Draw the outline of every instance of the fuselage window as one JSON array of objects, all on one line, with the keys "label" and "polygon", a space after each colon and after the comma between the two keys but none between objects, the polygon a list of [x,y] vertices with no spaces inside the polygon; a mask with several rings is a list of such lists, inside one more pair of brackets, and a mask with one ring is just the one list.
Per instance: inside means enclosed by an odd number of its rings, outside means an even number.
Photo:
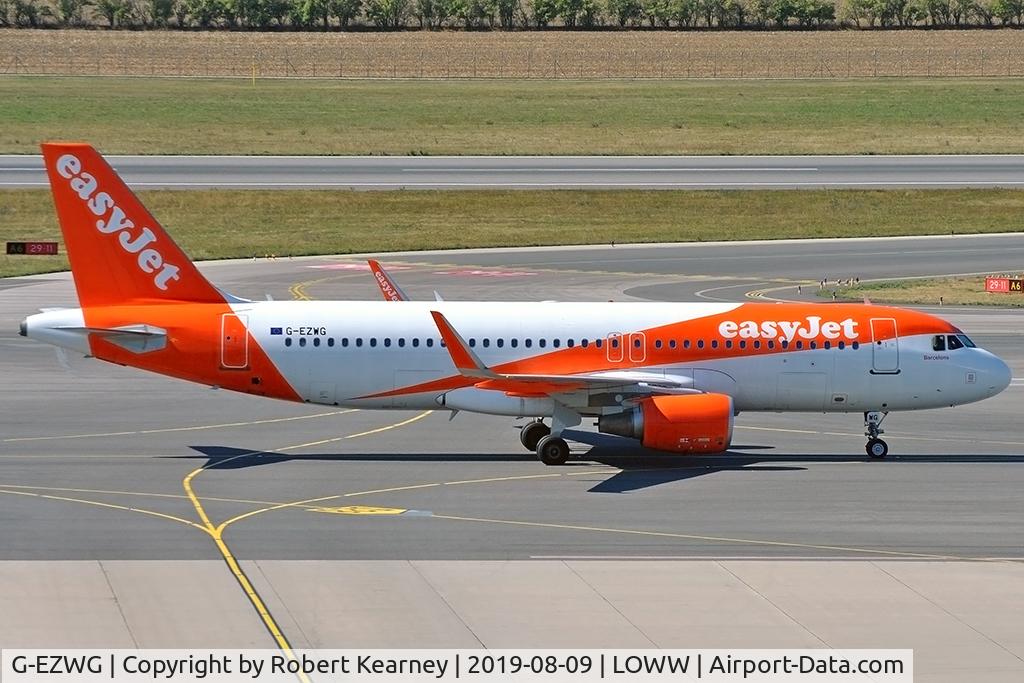
[{"label": "fuselage window", "polygon": [[774,349],[775,345],[775,344],[774,340],[769,340],[767,343],[767,347],[770,349]]},{"label": "fuselage window", "polygon": [[640,348],[641,346],[641,341],[640,337],[636,337],[633,341],[633,344],[635,348]]},{"label": "fuselage window", "polygon": [[858,350],[860,345],[858,341],[853,341],[851,346],[853,350]]},{"label": "fuselage window", "polygon": [[376,347],[377,345],[377,339],[375,338],[371,338],[370,337],[369,342],[370,347]]},{"label": "fuselage window", "polygon": [[611,341],[612,348],[619,348],[619,339],[614,337]]},{"label": "fuselage window", "polygon": [[957,336],[949,335],[947,341],[947,347],[950,351],[959,349],[963,348],[964,344],[959,340]]},{"label": "fuselage window", "polygon": [[671,339],[668,343],[670,349],[674,349],[677,347],[677,343],[675,339]]},{"label": "fuselage window", "polygon": [[574,347],[574,340],[570,338],[570,339],[567,340],[567,342],[566,346],[570,348]]},{"label": "fuselage window", "polygon": [[429,347],[433,347],[434,345],[434,339],[432,338],[427,338],[426,341],[426,346]]},{"label": "fuselage window", "polygon": [[746,347],[747,342],[745,340],[741,340],[739,343],[739,348],[741,349],[745,349]]},{"label": "fuselage window", "polygon": [[[761,347],[761,343],[758,339],[753,342],[753,348],[756,349],[760,349]],[[742,341],[741,344],[742,346]]]},{"label": "fuselage window", "polygon": [[499,349],[504,347],[504,342],[503,338],[498,338],[496,341],[496,345]]},{"label": "fuselage window", "polygon": [[661,349],[663,345],[663,343],[661,339],[659,339],[655,341],[655,348],[657,349]]},{"label": "fuselage window", "polygon": [[510,345],[513,349],[518,347],[518,339],[514,338],[510,340]]},{"label": "fuselage window", "polygon": [[349,339],[347,338],[342,338],[341,343],[342,347],[348,347],[349,345]]},{"label": "fuselage window", "polygon": [[729,349],[733,348],[733,344],[731,340],[727,340],[725,343],[725,347]]},{"label": "fuselage window", "polygon": [[397,341],[399,347],[405,347],[405,339],[403,338],[399,338]]},{"label": "fuselage window", "polygon": [[815,341],[811,341],[809,344],[810,349],[812,349],[812,350],[817,348],[817,342]]},{"label": "fuselage window", "polygon": [[691,345],[691,343],[689,339],[685,339],[683,342],[683,348],[685,349],[689,349]]},{"label": "fuselage window", "polygon": [[412,345],[415,349],[419,347],[419,342],[420,342],[419,338],[413,338],[411,341]]},{"label": "fuselage window", "polygon": [[541,349],[546,347],[546,340],[542,338],[538,340],[538,345]]},{"label": "fuselage window", "polygon": [[524,340],[524,346],[527,348],[532,348],[532,343],[533,343],[532,339],[528,338]]},{"label": "fuselage window", "polygon": [[798,349],[802,349],[803,347],[803,342],[801,341],[797,341],[796,344],[796,348]]},{"label": "fuselage window", "polygon": [[328,347],[334,347],[335,345],[335,340],[332,336],[332,338],[328,338],[327,343]]},{"label": "fuselage window", "polygon": [[783,349],[787,349],[790,343],[786,340],[782,340],[780,344],[781,348]]},{"label": "fuselage window", "polygon": [[935,335],[932,340],[932,345],[933,351],[946,351],[946,343],[944,335]]},{"label": "fuselage window", "polygon": [[844,350],[845,348],[845,342],[843,341],[839,341],[838,344],[838,349],[840,350]]},{"label": "fuselage window", "polygon": [[356,338],[355,340],[355,344],[358,348],[363,346],[363,339],[361,338]]},{"label": "fuselage window", "polygon": [[490,342],[489,338],[485,338],[482,340],[482,344],[484,348],[489,348],[490,344]]},{"label": "fuselage window", "polygon": [[589,340],[587,339],[582,339],[581,342],[581,346],[586,349],[589,345]]},{"label": "fuselage window", "polygon": [[391,339],[389,338],[384,338],[383,340],[383,344],[386,348],[391,346]]},{"label": "fuselage window", "polygon": [[824,349],[828,350],[831,349],[831,342],[829,341],[825,341],[824,344]]},{"label": "fuselage window", "polygon": [[444,340],[440,338],[439,343],[441,348],[446,348],[446,344]]},{"label": "fuselage window", "polygon": [[603,340],[602,339],[599,339],[595,340],[595,346],[598,348],[602,348],[603,344]]},{"label": "fuselage window", "polygon": [[313,339],[313,346],[315,347],[319,347],[320,345],[320,339],[321,338],[317,337]]},{"label": "fuselage window", "polygon": [[285,346],[286,346],[290,347],[292,344],[292,340],[290,337],[286,337],[285,340]]},{"label": "fuselage window", "polygon": [[559,348],[561,344],[561,340],[556,338],[552,340],[552,346],[555,348]]},{"label": "fuselage window", "polygon": [[299,342],[299,346],[302,347],[306,346],[306,341],[307,341],[305,337],[300,337]]},{"label": "fuselage window", "polygon": [[713,349],[717,349],[718,347],[718,341],[716,340],[712,340],[711,343],[711,348]]},{"label": "fuselage window", "polygon": [[697,341],[697,348],[699,349],[703,349],[704,347],[704,339],[703,341],[702,339]]},{"label": "fuselage window", "polygon": [[470,337],[469,342],[470,347],[475,347],[476,345],[476,340],[475,338],[471,338]]}]

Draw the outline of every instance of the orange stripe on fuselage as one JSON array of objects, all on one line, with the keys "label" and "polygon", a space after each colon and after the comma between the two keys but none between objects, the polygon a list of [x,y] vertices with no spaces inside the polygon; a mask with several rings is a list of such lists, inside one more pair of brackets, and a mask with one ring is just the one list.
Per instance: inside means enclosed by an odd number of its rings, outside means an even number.
[{"label": "orange stripe on fuselage", "polygon": [[[786,304],[748,303],[723,313],[641,330],[609,330],[609,333],[622,333],[621,361],[608,361],[607,339],[599,349],[592,341],[587,347],[575,346],[497,365],[490,368],[500,374],[572,375],[581,373],[672,365],[807,351],[812,341],[820,349],[827,340],[832,344],[871,343],[873,339],[870,321],[874,318],[891,318],[897,321],[898,335],[902,337],[923,334],[956,333],[958,328],[939,318],[918,311],[862,304]],[[779,337],[743,337],[739,329],[747,322],[757,325],[759,333],[763,331],[764,323],[800,323],[810,333],[810,316],[818,317],[818,333],[808,338],[797,336],[784,349]],[[453,376],[361,397],[378,398],[428,392],[441,392],[469,386],[481,386],[480,381],[460,376]],[[638,332],[645,334],[644,357],[642,361],[630,360],[629,335]],[[737,323],[736,336],[731,338],[733,348],[727,348],[720,328],[723,323]],[[822,334],[822,326],[828,322],[840,323],[839,337]],[[856,334],[848,337],[844,332],[851,327],[840,325],[848,319],[854,323]],[[669,340],[676,340],[676,348],[669,348]],[[690,348],[683,348],[683,340],[690,340]],[[711,341],[718,341],[717,348],[711,348]],[[661,349],[655,347],[658,340],[662,341]],[[696,348],[701,339],[705,348]],[[800,341],[803,348],[797,348],[796,341]],[[747,343],[740,349],[741,341]]]},{"label": "orange stripe on fuselage", "polygon": [[298,401],[303,400],[276,367],[252,335],[248,334],[248,366],[241,369],[222,368],[220,360],[222,315],[235,313],[228,304],[157,303],[149,305],[137,305],[84,308],[83,312],[87,327],[111,329],[128,325],[145,324],[166,330],[167,343],[164,349],[138,353],[123,348],[97,334],[90,334],[90,345],[93,355],[104,360],[191,381],[255,395]]}]

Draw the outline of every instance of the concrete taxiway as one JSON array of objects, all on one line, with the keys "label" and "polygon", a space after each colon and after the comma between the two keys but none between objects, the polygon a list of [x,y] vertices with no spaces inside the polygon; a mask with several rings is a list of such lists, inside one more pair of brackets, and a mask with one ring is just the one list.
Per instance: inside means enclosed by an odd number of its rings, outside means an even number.
[{"label": "concrete taxiway", "polygon": [[[514,420],[462,414],[380,413],[277,403],[210,389],[75,357],[64,370],[52,350],[16,336],[17,322],[44,306],[75,305],[67,273],[0,281],[0,351],[5,389],[0,397],[0,612],[0,645],[152,646],[275,646],[215,543],[220,537],[292,645],[326,647],[654,647],[914,647],[919,681],[1011,681],[1024,677],[1024,580],[1024,433],[1019,427],[1020,379],[996,399],[955,409],[891,415],[885,424],[893,455],[883,463],[866,460],[859,415],[745,414],[738,417],[735,448],[720,458],[657,456],[585,429],[574,434],[574,460],[565,468],[545,468],[519,446]],[[1017,270],[1024,254],[1024,234],[982,237],[715,245],[486,250],[389,255],[382,258],[411,296],[429,299],[436,288],[448,299],[734,300],[827,277],[872,277]],[[202,268],[217,285],[246,298],[375,299],[379,294],[359,257],[320,257],[211,263]],[[945,309],[942,313],[1024,376],[1024,314],[1010,310]]]},{"label": "concrete taxiway", "polygon": [[[209,187],[283,189],[314,188],[387,189],[410,188],[424,189],[527,188],[749,189],[1018,187],[1024,184],[1024,155],[839,156],[775,156],[513,157],[347,157],[215,156],[114,156],[107,159],[134,187],[193,189]],[[39,155],[0,155],[0,187],[30,187],[47,185]]]}]

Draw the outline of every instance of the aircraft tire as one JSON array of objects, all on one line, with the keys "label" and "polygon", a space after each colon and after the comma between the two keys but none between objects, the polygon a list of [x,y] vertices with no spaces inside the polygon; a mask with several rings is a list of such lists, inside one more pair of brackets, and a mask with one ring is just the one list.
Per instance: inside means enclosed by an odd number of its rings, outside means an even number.
[{"label": "aircraft tire", "polygon": [[536,451],[540,441],[544,437],[550,434],[550,428],[542,422],[538,420],[527,423],[522,429],[520,435],[520,439],[523,446],[530,451]]},{"label": "aircraft tire", "polygon": [[570,453],[568,445],[564,439],[549,434],[540,439],[536,449],[538,457],[545,465],[552,466],[558,466],[563,465],[568,461]]},{"label": "aircraft tire", "polygon": [[888,445],[884,440],[877,438],[871,438],[866,445],[866,451],[869,457],[873,459],[884,459],[888,453]]}]

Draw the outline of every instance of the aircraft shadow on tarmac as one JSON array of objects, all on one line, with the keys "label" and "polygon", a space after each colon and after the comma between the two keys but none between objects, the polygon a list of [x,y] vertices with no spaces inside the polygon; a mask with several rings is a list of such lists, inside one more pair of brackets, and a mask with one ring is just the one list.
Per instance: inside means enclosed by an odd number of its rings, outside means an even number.
[{"label": "aircraft shadow on tarmac", "polygon": [[[807,470],[802,464],[852,462],[873,462],[880,466],[890,463],[1024,463],[1024,455],[957,454],[947,455],[896,455],[878,463],[858,453],[792,455],[779,453],[752,453],[748,451],[772,451],[773,445],[735,444],[726,453],[706,456],[666,454],[647,450],[633,442],[613,436],[567,430],[565,435],[570,441],[589,446],[589,450],[573,448],[575,457],[565,468],[593,467],[597,463],[618,469],[589,489],[593,493],[626,493],[727,471],[781,473]],[[535,456],[525,451],[519,454],[465,453],[327,453],[291,454],[214,445],[190,446],[198,455],[177,457],[206,459],[205,468],[222,470],[243,469],[291,461],[414,463],[526,462],[535,461]]]}]

